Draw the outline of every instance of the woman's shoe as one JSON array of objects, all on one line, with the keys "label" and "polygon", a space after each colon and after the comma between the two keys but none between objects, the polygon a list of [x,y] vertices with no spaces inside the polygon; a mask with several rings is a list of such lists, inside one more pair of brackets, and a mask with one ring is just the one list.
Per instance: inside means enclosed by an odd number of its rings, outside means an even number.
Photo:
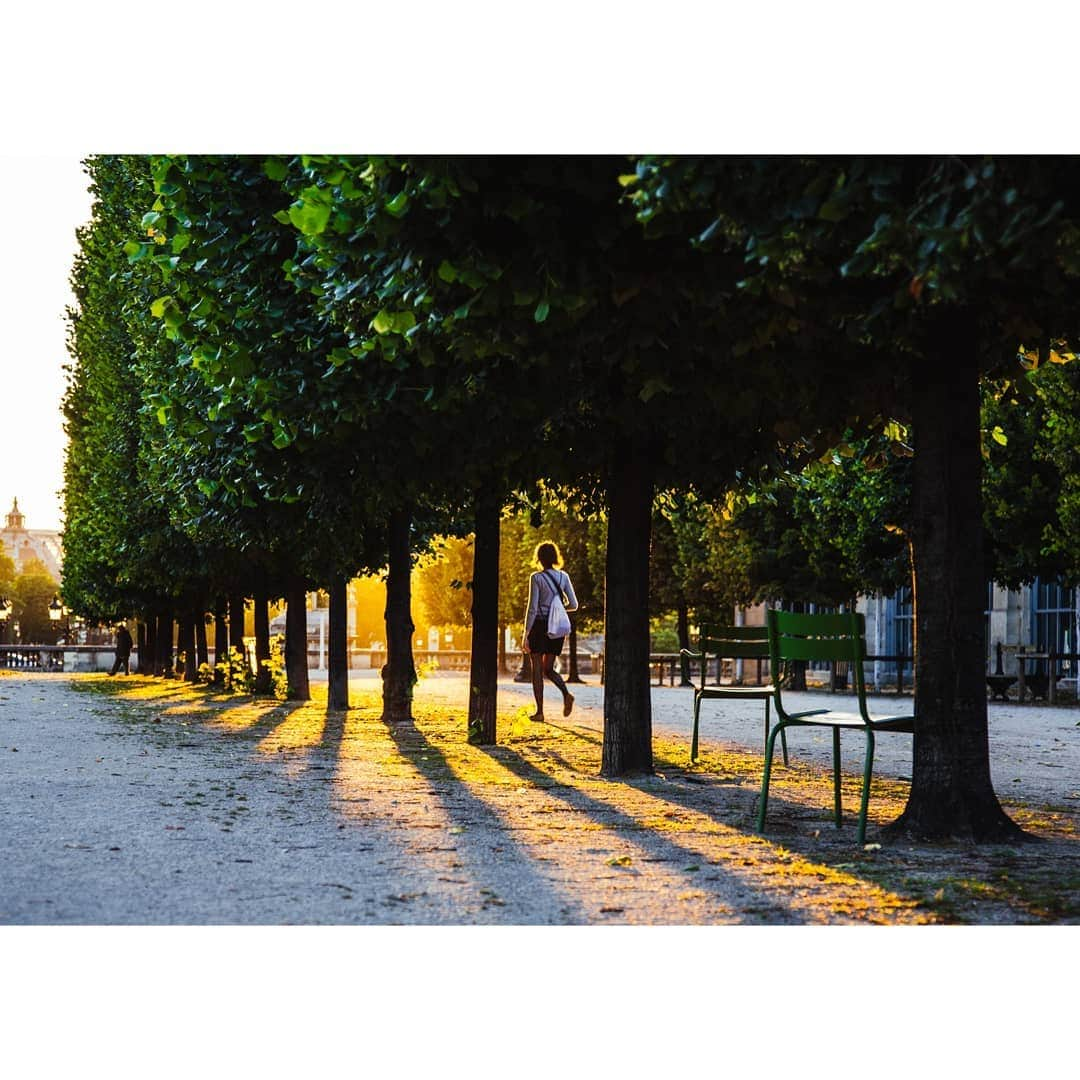
[{"label": "woman's shoe", "polygon": [[537,713],[529,716],[529,720],[533,722],[546,722],[543,713]]},{"label": "woman's shoe", "polygon": [[568,717],[571,713],[575,699],[573,695],[569,693],[567,693],[564,698],[563,711],[563,716]]}]

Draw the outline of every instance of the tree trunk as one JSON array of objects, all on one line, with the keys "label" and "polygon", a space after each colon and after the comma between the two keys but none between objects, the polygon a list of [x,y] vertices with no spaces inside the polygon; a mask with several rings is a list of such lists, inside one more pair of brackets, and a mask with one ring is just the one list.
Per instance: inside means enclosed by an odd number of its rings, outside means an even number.
[{"label": "tree trunk", "polygon": [[196,614],[195,628],[196,650],[196,662],[199,667],[209,664],[207,629],[205,610],[200,609]]},{"label": "tree trunk", "polygon": [[255,591],[253,602],[253,624],[255,643],[256,675],[254,685],[254,693],[263,695],[272,693],[272,674],[269,666],[270,656],[270,645],[268,599],[265,587],[260,585]]},{"label": "tree trunk", "polygon": [[478,495],[475,507],[475,531],[472,585],[472,636],[470,666],[470,687],[468,711],[468,742],[478,745],[490,745],[496,743],[496,712],[498,669],[498,618],[500,523],[501,509],[499,500]]},{"label": "tree trunk", "polygon": [[215,662],[214,685],[220,685],[224,681],[222,673],[217,670],[217,665],[228,662],[229,642],[227,611],[227,601],[219,596],[215,601],[214,662]]},{"label": "tree trunk", "polygon": [[308,669],[307,634],[306,582],[301,578],[295,578],[288,581],[286,599],[285,663],[288,688],[288,698],[294,700],[311,700]]},{"label": "tree trunk", "polygon": [[584,683],[580,676],[578,666],[578,652],[577,645],[578,639],[575,615],[570,615],[571,630],[568,639],[569,664],[567,677],[565,681],[569,683]]},{"label": "tree trunk", "polygon": [[650,539],[653,486],[651,470],[643,450],[630,447],[625,458],[617,464],[607,484],[608,512],[605,601],[605,670],[604,725],[601,776],[610,777],[652,772],[648,597]]},{"label": "tree trunk", "polygon": [[[680,592],[677,608],[677,635],[680,650],[690,650],[689,622],[689,608],[685,597]],[[681,675],[680,686],[693,686],[690,676],[689,663],[688,657],[682,656],[680,660],[680,667]]]},{"label": "tree trunk", "polygon": [[913,466],[913,516],[912,537],[915,571],[916,686],[914,756],[910,797],[903,815],[884,831],[890,839],[994,841],[1014,840],[1025,835],[1003,812],[991,784],[985,679],[984,612],[986,593],[982,535],[980,421],[976,336],[973,324],[955,316],[940,323],[927,356],[911,364],[912,421],[916,450]]},{"label": "tree trunk", "polygon": [[415,629],[411,617],[411,511],[403,509],[391,513],[388,532],[389,560],[385,616],[387,640],[387,662],[383,670],[383,722],[397,722],[411,720],[411,703],[416,677],[412,651],[412,635]]},{"label": "tree trunk", "polygon": [[328,710],[346,710],[349,704],[348,697],[347,589],[347,579],[343,576],[333,576],[329,587],[328,634]]},{"label": "tree trunk", "polygon": [[179,648],[183,652],[184,660],[180,674],[185,682],[195,682],[197,678],[197,641],[196,618],[193,612],[187,612],[180,619],[180,639]]},{"label": "tree trunk", "polygon": [[237,650],[246,662],[245,650],[243,641],[245,632],[245,597],[241,594],[235,594],[229,597],[229,644],[230,650]]},{"label": "tree trunk", "polygon": [[160,645],[158,639],[158,633],[159,615],[155,612],[149,615],[147,621],[147,649],[145,657],[141,662],[145,665],[144,669],[146,674],[160,676],[162,669],[161,664]]},{"label": "tree trunk", "polygon": [[140,674],[144,675],[148,673],[147,660],[150,650],[148,643],[148,636],[147,625],[145,619],[140,619],[137,625],[136,632],[137,647],[136,645],[137,656],[136,671]]},{"label": "tree trunk", "polygon": [[158,673],[163,677],[172,678],[174,674],[174,658],[173,645],[174,623],[172,611],[167,611],[158,615],[157,634],[157,655]]},{"label": "tree trunk", "polygon": [[506,642],[507,623],[500,622],[498,629],[499,638],[498,645],[499,671],[502,674],[509,674],[509,669],[507,661]]}]

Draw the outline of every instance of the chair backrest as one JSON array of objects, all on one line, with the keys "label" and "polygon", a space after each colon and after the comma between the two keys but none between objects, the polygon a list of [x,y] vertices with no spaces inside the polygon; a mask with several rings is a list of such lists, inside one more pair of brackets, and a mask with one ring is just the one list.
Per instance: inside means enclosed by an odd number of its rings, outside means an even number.
[{"label": "chair backrest", "polygon": [[769,657],[768,629],[764,626],[702,626],[698,649],[707,655],[725,659],[764,659]]},{"label": "chair backrest", "polygon": [[769,656],[768,629],[764,626],[714,626],[702,625],[698,648],[703,655],[701,688],[705,687],[709,659],[714,656],[717,660],[717,679],[720,677],[720,662],[725,659],[734,660],[767,660]]},{"label": "chair backrest", "polygon": [[[770,661],[778,687],[782,661],[849,661],[862,718],[869,723],[865,700],[864,659],[866,655],[864,614],[854,612],[835,614],[803,614],[770,609],[766,613]],[[780,689],[777,693],[777,709],[781,716],[785,714]]]}]

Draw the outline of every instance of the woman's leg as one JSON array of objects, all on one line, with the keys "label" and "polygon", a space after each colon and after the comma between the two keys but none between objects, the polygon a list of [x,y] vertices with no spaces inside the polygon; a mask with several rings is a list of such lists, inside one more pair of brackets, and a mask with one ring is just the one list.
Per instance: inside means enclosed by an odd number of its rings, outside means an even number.
[{"label": "woman's leg", "polygon": [[563,679],[554,669],[555,654],[544,654],[544,674],[562,693],[564,705],[563,716],[569,716],[575,698],[569,692]]},{"label": "woman's leg", "polygon": [[543,690],[544,662],[545,658],[543,654],[532,652],[529,656],[531,663],[532,683],[536,707],[535,713],[532,719],[542,719],[544,714],[543,709]]}]

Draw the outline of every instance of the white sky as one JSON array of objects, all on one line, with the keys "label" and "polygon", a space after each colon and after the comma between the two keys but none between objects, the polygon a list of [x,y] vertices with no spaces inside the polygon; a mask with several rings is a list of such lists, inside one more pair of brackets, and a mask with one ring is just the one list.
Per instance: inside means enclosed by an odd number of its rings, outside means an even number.
[{"label": "white sky", "polygon": [[88,182],[78,156],[14,156],[0,153],[0,207],[3,213],[3,256],[0,260],[0,440],[6,465],[0,469],[0,513],[6,513],[16,496],[30,528],[59,529],[61,525],[64,444],[61,402],[66,384],[63,366],[67,363],[65,310],[73,301],[68,283],[76,247],[75,228],[89,219],[91,199],[87,190]]}]

